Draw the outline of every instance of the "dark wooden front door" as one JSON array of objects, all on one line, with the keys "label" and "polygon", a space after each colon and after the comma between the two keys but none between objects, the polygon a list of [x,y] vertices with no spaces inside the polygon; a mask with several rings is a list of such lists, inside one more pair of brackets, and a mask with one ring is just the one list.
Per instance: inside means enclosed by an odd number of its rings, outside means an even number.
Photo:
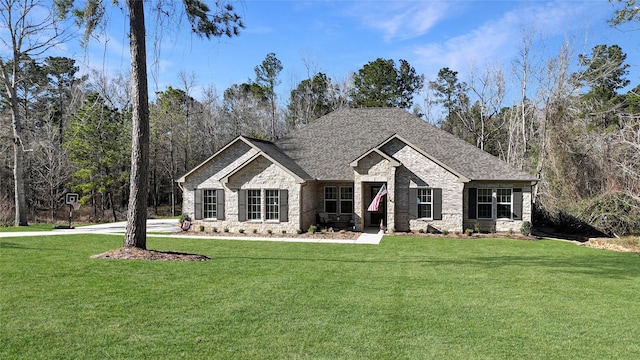
[{"label": "dark wooden front door", "polygon": [[[384,195],[380,201],[378,211],[374,212],[370,212],[370,222],[367,226],[379,227],[381,222],[386,226],[386,212],[387,206],[386,202],[387,198],[387,195]],[[380,189],[382,185],[375,185],[371,187],[371,191],[369,203],[374,199]]]}]

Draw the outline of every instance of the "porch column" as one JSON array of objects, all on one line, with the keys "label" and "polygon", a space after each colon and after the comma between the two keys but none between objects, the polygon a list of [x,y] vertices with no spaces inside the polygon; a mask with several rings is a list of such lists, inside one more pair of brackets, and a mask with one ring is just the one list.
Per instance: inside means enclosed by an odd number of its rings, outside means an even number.
[{"label": "porch column", "polygon": [[355,178],[353,192],[354,190],[354,223],[359,230],[364,230],[364,215],[363,210],[364,212],[363,200],[362,181],[357,177]]},{"label": "porch column", "polygon": [[392,229],[397,229],[395,222],[395,179],[396,167],[390,167],[388,176],[386,180],[387,194],[386,198],[387,204],[386,222],[388,231]]}]

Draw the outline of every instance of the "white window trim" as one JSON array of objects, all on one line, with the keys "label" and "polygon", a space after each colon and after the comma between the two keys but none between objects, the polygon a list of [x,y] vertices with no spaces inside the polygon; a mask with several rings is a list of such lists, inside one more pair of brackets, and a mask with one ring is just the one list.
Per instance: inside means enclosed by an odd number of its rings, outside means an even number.
[{"label": "white window trim", "polygon": [[[513,220],[513,200],[514,192],[512,187],[506,187],[502,188],[478,188],[478,192],[476,195],[476,216],[477,220]],[[497,195],[498,189],[507,189],[511,191],[510,202],[498,202]],[[491,190],[492,195],[491,198],[492,199],[491,203],[487,202],[479,202],[479,196],[480,198],[479,190]],[[482,204],[491,204],[491,217],[480,217],[479,206]],[[498,205],[505,205],[509,204],[511,210],[509,217],[498,217]]]},{"label": "white window trim", "polygon": [[[264,204],[263,218],[265,222],[279,222],[280,220],[280,190],[278,189],[263,189],[262,194],[263,194]],[[270,206],[267,203],[267,192],[269,192],[270,191],[275,191],[275,200],[276,204],[274,205],[276,208],[276,218],[274,219],[267,219],[268,212],[266,207]]]},{"label": "white window trim", "polygon": [[[355,203],[354,200],[355,195],[353,186],[346,186],[328,185],[323,187],[323,206],[324,212],[331,214],[341,215],[342,214],[353,214],[354,206]],[[341,203],[343,201],[349,201],[352,203],[351,207],[353,211],[348,213],[343,213]],[[341,189],[350,187],[352,196],[351,199],[342,199],[342,194]],[[326,188],[331,188],[335,189],[335,193],[336,197],[335,199],[326,199]],[[328,201],[336,203],[336,212],[329,212],[326,205]]]},{"label": "white window trim", "polygon": [[[247,220],[244,222],[255,223],[281,223],[280,216],[281,207],[280,200],[280,193],[281,189],[273,189],[275,188],[264,189],[248,188],[247,193],[245,215]],[[260,191],[260,218],[256,219],[250,219],[249,216],[249,191]],[[276,191],[277,211],[278,215],[276,219],[267,219],[267,191]]]},{"label": "white window trim", "polygon": [[[431,207],[430,216],[426,217],[418,217],[419,220],[432,220],[433,218],[433,193],[432,188],[428,187],[417,187],[417,207],[418,215],[420,212],[420,205],[424,205],[428,204],[432,206]],[[429,190],[429,196],[431,200],[430,202],[421,202],[420,199],[420,191],[422,190]]]},{"label": "white window trim", "polygon": [[[211,188],[205,188],[207,189],[202,189],[202,219],[205,220],[217,220],[218,209],[217,208],[217,189]],[[213,198],[214,200],[212,205],[215,209],[215,216],[213,217],[208,217],[207,204],[208,206],[207,197],[207,192],[213,192]]]},{"label": "white window trim", "polygon": [[[338,205],[337,209],[339,212],[339,214],[351,214],[353,213],[354,205],[354,190],[352,186],[340,186],[338,190]],[[352,211],[347,213],[343,212],[342,211],[342,202],[351,202],[351,207]],[[351,198],[349,199],[343,199],[342,196],[342,189],[351,189]]]},{"label": "white window trim", "polygon": [[[496,202],[496,219],[505,220],[512,220],[513,218],[513,188],[499,188],[501,189],[505,189],[510,190],[509,202],[497,202],[498,198],[497,193],[499,189],[495,189],[495,196],[494,198]],[[508,204],[510,209],[509,213],[509,217],[498,217],[498,206],[501,205],[506,205]]]}]

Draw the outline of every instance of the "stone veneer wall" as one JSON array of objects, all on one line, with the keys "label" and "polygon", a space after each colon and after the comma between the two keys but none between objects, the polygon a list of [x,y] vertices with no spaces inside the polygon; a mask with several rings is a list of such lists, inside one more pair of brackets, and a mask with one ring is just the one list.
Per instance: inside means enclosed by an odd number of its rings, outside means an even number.
[{"label": "stone veneer wall", "polygon": [[[258,157],[245,166],[231,177],[225,187],[220,180],[234,169],[240,166],[257,153],[255,150],[243,143],[238,143],[219,155],[207,166],[202,167],[200,171],[190,175],[184,185],[183,198],[183,211],[194,218],[194,189],[199,188],[223,188],[225,192],[225,220],[212,219],[194,220],[193,229],[203,225],[206,231],[212,231],[215,227],[220,233],[226,230],[237,233],[241,229],[248,233],[255,231],[259,233],[265,233],[269,230],[275,234],[283,232],[294,233],[299,229],[301,209],[301,185],[297,183],[294,177],[264,157]],[[288,222],[270,221],[238,221],[238,189],[288,189]]]},{"label": "stone veneer wall", "polygon": [[[463,221],[462,197],[464,184],[460,182],[457,176],[442,167],[411,147],[398,140],[393,140],[380,149],[403,164],[396,171],[395,198],[395,206],[396,212],[395,227],[396,231],[425,230],[430,226],[439,230],[456,231],[462,231]],[[409,214],[409,188],[425,187],[442,189],[442,220],[437,220],[412,218]]]},{"label": "stone veneer wall", "polygon": [[[520,232],[522,225],[525,221],[532,222],[532,195],[530,182],[513,182],[509,183],[499,182],[474,181],[467,184],[464,191],[464,229],[474,229],[476,223],[479,224],[481,231],[514,232]],[[468,215],[469,193],[468,188],[490,188],[494,189],[501,188],[522,188],[522,220],[500,219],[469,219]],[[495,217],[496,208],[494,205],[493,209]]]},{"label": "stone veneer wall", "polygon": [[389,160],[376,153],[372,152],[360,160],[354,170],[354,206],[355,222],[362,230],[370,221],[370,215],[366,210],[369,204],[364,201],[371,200],[364,190],[371,189],[367,186],[363,186],[363,183],[369,182],[376,183],[386,183],[388,193],[384,199],[387,205],[387,216],[386,223],[388,228],[394,227],[388,224],[395,224],[395,188],[395,177],[396,169]]}]

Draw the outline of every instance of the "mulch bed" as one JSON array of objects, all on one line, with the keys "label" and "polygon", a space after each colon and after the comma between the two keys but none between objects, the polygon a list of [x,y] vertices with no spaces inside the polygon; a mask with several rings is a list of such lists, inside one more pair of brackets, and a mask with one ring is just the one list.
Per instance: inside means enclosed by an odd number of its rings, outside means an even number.
[{"label": "mulch bed", "polygon": [[176,252],[166,251],[146,250],[133,247],[124,247],[91,256],[91,258],[117,259],[134,260],[153,260],[176,261],[206,261],[211,259],[209,257],[202,255]]}]

